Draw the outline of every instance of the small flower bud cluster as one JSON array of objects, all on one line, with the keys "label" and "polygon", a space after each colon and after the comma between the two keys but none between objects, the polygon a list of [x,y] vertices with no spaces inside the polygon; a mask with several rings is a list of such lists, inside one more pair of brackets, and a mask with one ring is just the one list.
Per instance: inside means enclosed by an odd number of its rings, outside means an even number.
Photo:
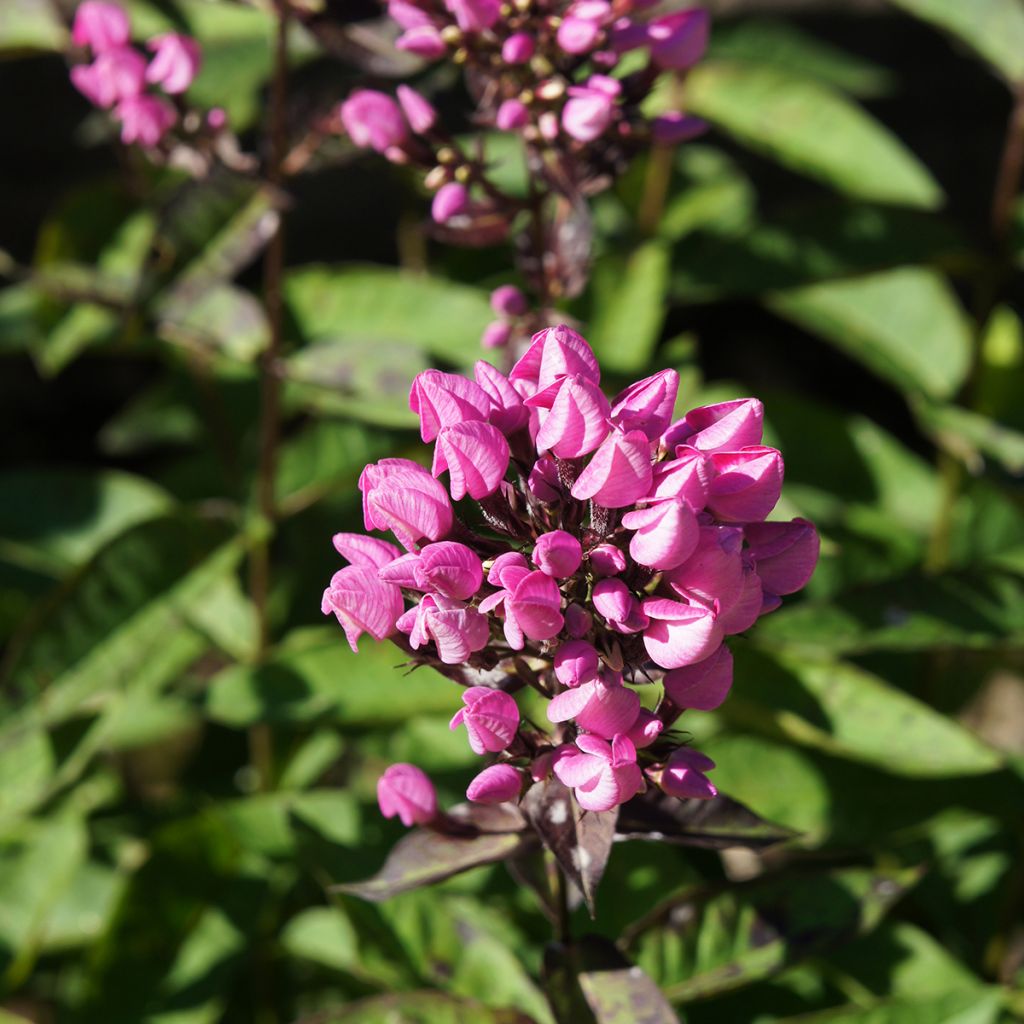
[{"label": "small flower bud cluster", "polygon": [[[168,33],[156,36],[145,42],[150,58],[131,44],[129,16],[120,5],[102,0],[85,0],[76,10],[72,30],[72,40],[75,45],[91,52],[93,61],[73,66],[70,75],[73,84],[95,106],[109,110],[120,125],[122,141],[127,144],[136,143],[148,148],[156,147],[178,120],[178,111],[166,97],[183,94],[193,82],[201,62],[200,48],[195,40],[182,34]],[[158,88],[162,93],[147,91],[148,86]],[[221,114],[214,111],[214,125]]]},{"label": "small flower bud cluster", "polygon": [[[339,121],[353,144],[380,153],[392,162],[419,168],[433,197],[430,208],[434,234],[443,241],[472,247],[494,244],[528,220],[517,247],[524,277],[546,306],[548,298],[579,294],[586,277],[579,258],[557,257],[555,213],[546,200],[557,195],[578,210],[582,198],[604,189],[624,170],[629,158],[653,142],[668,145],[687,141],[705,129],[702,121],[677,110],[649,120],[640,110],[662,73],[683,73],[700,59],[707,45],[709,20],[705,9],[689,9],[653,17],[642,14],[647,0],[520,0],[508,5],[496,0],[386,0],[389,14],[402,30],[395,45],[428,61],[451,60],[463,68],[476,107],[471,119],[476,126],[518,136],[535,186],[530,200],[507,194],[476,147],[466,146],[446,129],[428,99],[404,84],[394,96],[372,89],[357,89],[339,106]],[[485,331],[484,348],[502,347],[512,336],[527,338],[504,320]],[[622,73],[622,56],[639,50],[633,72]]]},{"label": "small flower bud cluster", "polygon": [[[469,685],[451,725],[465,728],[473,751],[500,757],[470,784],[469,799],[486,802],[516,799],[526,786],[554,774],[588,811],[608,811],[653,784],[674,797],[708,798],[716,793],[706,776],[710,759],[682,744],[670,729],[684,710],[717,708],[732,686],[732,658],[724,638],[746,630],[808,581],[818,558],[818,536],[810,522],[765,522],[780,496],[784,467],[779,451],[762,444],[762,404],[752,398],[700,407],[673,421],[679,376],[669,369],[631,385],[610,401],[600,389],[600,368],[584,338],[560,325],[541,331],[507,376],[481,360],[472,379],[436,370],[422,372],[413,383],[409,406],[419,415],[422,441],[434,444],[432,471],[404,458],[384,459],[365,468],[359,480],[366,530],[390,531],[401,546],[359,534],[337,534],[334,547],[348,560],[324,592],[322,611],[337,616],[354,651],[360,635],[395,638],[419,663],[481,670],[490,685]],[[514,693],[528,684],[547,697],[548,733],[522,722]],[[660,682],[660,696],[645,709],[640,693]],[[392,794],[385,810],[406,806]]]}]

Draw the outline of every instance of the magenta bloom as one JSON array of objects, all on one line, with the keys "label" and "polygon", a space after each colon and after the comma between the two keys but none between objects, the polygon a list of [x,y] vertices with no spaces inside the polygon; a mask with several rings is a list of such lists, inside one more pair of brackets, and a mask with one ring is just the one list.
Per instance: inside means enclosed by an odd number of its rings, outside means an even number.
[{"label": "magenta bloom", "polygon": [[432,24],[431,16],[419,6],[416,0],[387,0],[388,14],[399,26],[406,30],[427,26]]},{"label": "magenta bloom", "polygon": [[462,696],[465,707],[456,712],[450,723],[450,730],[465,724],[471,749],[479,755],[489,752],[498,752],[507,748],[515,735],[520,719],[518,707],[513,697],[503,691],[476,686],[465,689]]},{"label": "magenta bloom", "polygon": [[602,29],[599,21],[571,15],[563,20],[557,31],[557,42],[559,46],[565,53],[576,55],[587,53],[594,48],[600,37]]},{"label": "magenta bloom", "polygon": [[677,497],[682,498],[696,511],[703,509],[706,503],[708,490],[714,471],[710,458],[702,452],[681,445],[675,448],[677,457],[658,463],[652,472],[652,486],[647,496],[648,500],[664,500]]},{"label": "magenta bloom", "polygon": [[437,439],[432,470],[435,478],[445,471],[449,473],[451,495],[456,501],[468,494],[477,501],[495,492],[506,474],[511,453],[506,438],[494,425],[478,421],[467,421],[443,428]]},{"label": "magenta bloom", "polygon": [[455,17],[459,28],[466,32],[477,33],[491,28],[497,21],[500,15],[500,0],[445,0],[445,6]]},{"label": "magenta bloom", "polygon": [[568,578],[576,572],[582,562],[582,548],[580,542],[573,535],[561,530],[545,533],[537,539],[533,554],[534,563],[548,575],[558,579]]},{"label": "magenta bloom", "polygon": [[332,539],[335,549],[353,565],[370,566],[379,569],[399,558],[400,552],[395,546],[383,540],[354,533],[337,533]]},{"label": "magenta bloom", "polygon": [[575,746],[567,745],[559,748],[553,761],[553,771],[563,784],[573,789],[578,803],[585,810],[597,812],[608,810],[626,801],[640,791],[644,786],[642,773],[636,762],[636,748],[626,736],[616,736],[611,743],[597,736],[582,735],[577,738]]},{"label": "magenta bloom", "polygon": [[517,317],[525,315],[529,309],[529,305],[523,292],[514,285],[502,285],[492,291],[490,298],[491,308],[496,314],[509,317]]},{"label": "magenta bloom", "polygon": [[[92,64],[75,66],[71,69],[70,76],[73,84],[96,106],[107,108],[121,101],[139,97],[145,86],[146,65],[145,58],[131,46],[103,51]],[[157,103],[155,98],[147,97],[147,99]]]},{"label": "magenta bloom", "polygon": [[324,592],[321,605],[323,614],[334,614],[341,625],[352,650],[357,651],[357,642],[362,633],[367,633],[376,640],[382,640],[393,633],[403,610],[401,591],[397,586],[380,580],[375,567],[363,565],[351,565],[336,572]]},{"label": "magenta bloom", "polygon": [[437,815],[437,801],[435,789],[426,774],[416,766],[405,763],[398,763],[390,766],[379,779],[377,785],[378,803],[382,814],[387,818],[398,816],[404,826],[410,827],[416,824],[429,824]]},{"label": "magenta bloom", "polygon": [[527,63],[534,54],[536,47],[533,37],[527,33],[519,32],[508,37],[503,44],[501,53],[503,62],[513,65],[519,65]]},{"label": "magenta bloom", "polygon": [[401,615],[396,624],[400,631],[408,634],[410,646],[415,650],[430,642],[434,642],[438,658],[445,664],[461,664],[487,644],[489,637],[488,621],[477,609],[438,594],[428,594],[413,608]]},{"label": "magenta bloom", "polygon": [[639,564],[662,570],[674,568],[686,560],[696,548],[700,532],[695,514],[690,506],[681,498],[676,498],[627,513],[622,519],[622,526],[636,531],[631,539],[629,549],[631,557]]},{"label": "magenta bloom", "polygon": [[665,693],[678,707],[712,711],[723,702],[731,688],[733,677],[733,658],[727,646],[723,645],[701,662],[667,672],[664,678]]},{"label": "magenta bloom", "polygon": [[529,414],[519,394],[505,375],[484,360],[479,360],[474,367],[474,377],[489,401],[487,420],[506,436],[525,426],[529,418]]},{"label": "magenta bloom", "polygon": [[413,550],[420,539],[439,540],[450,531],[453,521],[452,509],[445,489],[421,466],[406,459],[381,459],[379,463],[368,465],[360,476],[359,487],[363,494],[364,523],[367,529],[391,530],[407,550]]},{"label": "magenta bloom", "polygon": [[596,546],[589,554],[590,566],[595,575],[602,577],[614,576],[626,570],[626,559],[621,549],[609,543],[603,543]]},{"label": "magenta bloom", "polygon": [[581,640],[570,640],[560,644],[555,654],[553,665],[556,677],[564,686],[575,687],[596,679],[599,665],[598,653],[591,643]]},{"label": "magenta bloom", "polygon": [[720,644],[724,634],[713,610],[700,605],[689,605],[663,598],[651,597],[643,599],[642,610],[652,620],[644,632],[644,644],[652,660],[661,667],[671,669],[690,665],[705,658]]},{"label": "magenta bloom", "polygon": [[421,435],[424,442],[433,442],[443,428],[462,423],[467,420],[487,420],[491,407],[491,401],[480,385],[462,376],[435,370],[428,370],[417,375],[412,384],[409,400],[410,409],[420,417]]},{"label": "magenta bloom", "polygon": [[591,498],[596,504],[609,508],[622,508],[632,504],[649,492],[653,477],[650,455],[650,442],[642,431],[622,432],[616,429],[610,433],[572,487],[572,496],[580,500]]},{"label": "magenta bloom", "polygon": [[469,194],[466,186],[458,182],[448,182],[440,187],[436,193],[431,204],[431,217],[437,223],[442,224],[467,210],[469,206]]},{"label": "magenta bloom", "polygon": [[435,60],[444,56],[447,51],[447,47],[440,33],[433,25],[423,24],[407,29],[395,42],[396,48],[409,52],[428,60]]},{"label": "magenta bloom", "polygon": [[600,370],[596,358],[586,341],[576,332],[564,325],[539,331],[533,336],[530,347],[517,362],[509,374],[509,379],[525,397],[530,397],[560,382],[563,377],[578,374],[595,384],[600,384]]},{"label": "magenta bloom", "polygon": [[709,33],[710,19],[707,10],[695,8],[663,16],[651,22],[648,27],[648,38],[652,59],[658,66],[667,69],[682,70],[690,67],[702,57],[707,47]]},{"label": "magenta bloom", "polygon": [[168,94],[177,94],[184,93],[192,83],[198,73],[201,62],[201,51],[197,41],[183,34],[169,33],[157,36],[148,41],[147,46],[154,54],[146,73],[146,80],[153,84],[159,84]]},{"label": "magenta bloom", "polygon": [[643,612],[641,602],[620,579],[603,579],[594,587],[592,598],[594,607],[604,618],[609,628],[619,633],[628,634],[639,632],[647,627],[649,620],[647,615]]},{"label": "magenta bloom", "polygon": [[735,452],[717,452],[711,456],[716,475],[709,487],[707,506],[720,520],[739,522],[755,522],[765,519],[780,498],[784,469],[781,454],[775,449],[763,446],[752,446]]},{"label": "magenta bloom", "polygon": [[138,143],[147,147],[156,146],[175,123],[177,116],[173,107],[165,100],[159,97],[144,94],[126,97],[119,102],[114,112],[114,116],[121,124],[121,140],[126,144]]},{"label": "magenta bloom", "polygon": [[601,75],[592,75],[584,86],[569,87],[569,98],[562,111],[562,127],[571,137],[581,142],[590,142],[600,137],[610,125],[616,102],[622,87],[615,79]]},{"label": "magenta bloom", "polygon": [[820,541],[813,524],[802,518],[783,523],[752,523],[745,527],[744,531],[756,569],[765,593],[776,596],[793,593],[803,588],[810,579],[818,560]]},{"label": "magenta bloom", "polygon": [[657,441],[670,423],[678,392],[679,376],[675,370],[666,369],[628,387],[615,398],[610,411],[613,422],[625,431],[641,430],[652,441]]},{"label": "magenta bloom", "polygon": [[550,450],[559,458],[575,458],[589,453],[598,447],[608,434],[609,402],[597,385],[580,374],[562,377],[553,396],[550,388],[528,399],[526,405],[532,407],[550,407],[544,418],[536,439],[536,445],[539,452]]},{"label": "magenta bloom", "polygon": [[123,47],[128,43],[130,36],[130,22],[127,12],[118,4],[105,2],[101,0],[85,0],[76,10],[72,28],[72,40],[76,46],[89,46],[96,54]]},{"label": "magenta bloom", "polygon": [[437,112],[431,103],[421,94],[410,87],[403,84],[398,86],[396,92],[399,103],[409,125],[416,134],[423,134],[429,131],[437,121]]},{"label": "magenta bloom", "polygon": [[343,126],[354,144],[362,148],[371,148],[382,155],[393,147],[400,146],[408,137],[408,130],[401,108],[389,95],[375,90],[362,89],[354,91],[340,106],[340,115]]},{"label": "magenta bloom", "polygon": [[755,399],[740,399],[693,409],[681,420],[673,424],[665,433],[663,442],[669,449],[681,444],[706,452],[734,451],[761,443],[763,426],[763,404]]},{"label": "magenta bloom", "polygon": [[711,759],[697,751],[687,747],[679,747],[670,757],[664,768],[659,784],[663,791],[670,795],[683,799],[709,799],[717,796],[718,792],[715,786],[709,781],[704,773],[714,768],[715,764]]},{"label": "magenta bloom", "polygon": [[501,131],[516,131],[528,125],[530,120],[529,110],[520,100],[512,98],[504,101],[499,107],[495,115],[495,126]]},{"label": "magenta bloom", "polygon": [[599,678],[567,690],[557,695],[549,702],[548,719],[556,723],[574,719],[579,727],[607,739],[628,731],[636,722],[640,709],[640,699],[636,693],[622,685],[621,678]]},{"label": "magenta bloom", "polygon": [[491,804],[507,802],[517,798],[522,788],[523,776],[518,770],[508,764],[495,764],[486,768],[473,779],[467,789],[467,798],[473,802]]}]

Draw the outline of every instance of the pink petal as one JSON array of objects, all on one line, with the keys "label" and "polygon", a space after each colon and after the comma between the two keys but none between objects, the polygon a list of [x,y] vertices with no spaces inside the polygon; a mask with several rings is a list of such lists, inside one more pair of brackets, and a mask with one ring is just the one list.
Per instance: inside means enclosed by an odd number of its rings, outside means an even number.
[{"label": "pink petal", "polygon": [[732,604],[721,608],[719,614],[719,622],[725,635],[730,635],[744,632],[752,627],[761,613],[763,602],[762,582],[754,569],[745,567],[743,574],[743,584],[739,595]]},{"label": "pink petal", "polygon": [[602,543],[593,548],[588,555],[592,571],[599,576],[614,576],[624,571],[626,567],[626,558],[620,549],[614,545],[606,543]]},{"label": "pink petal", "polygon": [[550,449],[558,458],[576,458],[594,451],[608,434],[609,402],[596,385],[580,375],[563,379],[548,413],[544,419],[536,439],[537,451],[542,452]]},{"label": "pink petal", "polygon": [[480,360],[475,364],[474,375],[479,386],[486,394],[490,403],[490,410],[487,420],[507,436],[525,426],[530,416],[522,399],[507,377],[486,361]]},{"label": "pink petal", "polygon": [[481,562],[478,556],[466,545],[456,542],[442,542],[426,545],[420,553],[417,570],[426,587],[448,597],[465,601],[476,594],[482,584],[483,578]]},{"label": "pink petal", "polygon": [[554,669],[556,677],[563,685],[573,687],[590,682],[596,678],[599,664],[598,652],[593,645],[582,640],[570,640],[559,645],[554,656]]},{"label": "pink petal", "polygon": [[443,504],[432,496],[420,491],[396,489],[374,491],[368,503],[379,529],[390,529],[402,545],[408,549],[414,548],[417,542],[425,537],[436,541],[449,531],[452,525],[452,511],[446,496]]},{"label": "pink petal", "polygon": [[621,508],[632,504],[650,490],[652,479],[650,443],[644,432],[634,431],[624,434],[616,430],[611,433],[598,449],[590,462],[573,485],[571,494],[579,500],[590,499],[607,508]]},{"label": "pink petal", "polygon": [[552,698],[547,707],[547,718],[554,723],[558,723],[574,719],[587,705],[593,697],[597,682],[583,684],[577,688],[566,690]]},{"label": "pink petal", "polygon": [[337,533],[332,538],[335,549],[353,565],[373,566],[379,568],[395,560],[400,554],[399,549],[386,541],[361,534],[351,533]]},{"label": "pink petal", "polygon": [[343,628],[351,648],[356,651],[358,637],[364,632],[381,641],[395,631],[397,622],[403,611],[403,603],[400,590],[391,584],[380,581],[375,570],[364,566],[347,566],[334,574],[322,600],[322,611],[326,614],[334,614]]},{"label": "pink petal", "polygon": [[548,640],[561,630],[564,620],[560,610],[561,596],[558,586],[552,578],[539,570],[530,573],[517,585],[510,603],[516,619],[524,634],[532,640]]},{"label": "pink petal", "polygon": [[684,419],[686,437],[682,436],[682,430],[678,431],[679,438],[672,443],[684,443],[705,452],[734,451],[761,443],[763,428],[763,404],[756,399],[748,398],[719,403],[691,410]]},{"label": "pink petal", "polygon": [[730,607],[740,596],[744,585],[743,563],[741,551],[742,533],[738,527],[714,526],[702,526],[700,530],[698,545],[691,556],[664,578],[671,589],[687,600],[697,600],[711,607],[717,602],[722,607]]},{"label": "pink petal", "polygon": [[401,587],[423,590],[428,589],[421,584],[416,572],[419,561],[419,555],[415,553],[407,553],[400,556],[378,569],[378,578]]},{"label": "pink petal", "polygon": [[656,664],[667,669],[678,668],[695,663],[708,656],[721,641],[723,633],[712,611],[701,606],[691,606],[660,598],[648,598],[643,601],[643,610],[652,620],[644,633],[644,644],[649,654]]},{"label": "pink petal", "polygon": [[443,428],[437,439],[433,471],[435,477],[447,469],[450,476],[450,488],[453,499],[458,500],[468,494],[474,499],[479,500],[495,492],[505,475],[510,457],[508,442],[500,431],[491,424],[479,421],[468,421]]},{"label": "pink petal", "polygon": [[733,659],[729,648],[724,644],[703,661],[667,672],[663,681],[666,695],[679,707],[701,710],[712,710],[720,706],[730,691],[733,679]]},{"label": "pink petal", "polygon": [[533,561],[547,575],[560,579],[565,579],[573,575],[580,566],[582,559],[582,548],[578,539],[565,531],[557,530],[542,535],[537,538],[533,554]]},{"label": "pink petal", "polygon": [[436,816],[437,806],[436,793],[430,780],[422,770],[411,764],[400,763],[391,765],[380,778],[377,785],[378,804],[383,815],[388,818],[398,815],[406,828],[416,824],[426,824]]},{"label": "pink petal", "polygon": [[556,327],[545,329],[534,335],[530,347],[515,365],[509,375],[510,381],[524,385],[527,389],[520,394],[532,394],[549,386],[559,377],[579,373],[597,385],[600,381],[600,369],[596,358],[586,341],[577,333],[563,324]]},{"label": "pink petal", "polygon": [[567,745],[556,751],[552,764],[552,769],[556,777],[565,785],[574,789],[595,780],[607,766],[607,760],[580,752],[574,747]]},{"label": "pink petal", "polygon": [[658,463],[653,469],[652,487],[646,498],[650,500],[664,500],[677,497],[684,499],[696,511],[703,509],[706,503],[707,493],[714,471],[710,458],[704,453],[692,448],[677,446],[675,458]]},{"label": "pink petal", "polygon": [[640,699],[635,692],[619,684],[609,685],[599,680],[593,686],[591,697],[586,706],[575,716],[577,724],[582,728],[599,736],[610,739],[618,734],[627,732],[635,723],[640,707]]},{"label": "pink petal", "polygon": [[696,517],[690,506],[681,497],[659,503],[649,508],[628,513],[622,518],[622,526],[636,531],[631,539],[629,550],[634,560],[640,564],[662,570],[672,569],[686,560],[696,548],[700,534]]},{"label": "pink petal", "polygon": [[[626,735],[635,748],[645,748],[654,742],[664,729],[664,722],[650,711],[641,708],[637,719]],[[635,761],[635,751],[633,759]]]},{"label": "pink petal", "polygon": [[650,441],[657,441],[670,422],[678,391],[679,381],[678,373],[672,369],[665,369],[628,387],[614,399],[611,409],[612,421],[624,431],[642,430]]},{"label": "pink petal", "polygon": [[610,763],[612,759],[612,750],[611,745],[608,740],[592,734],[582,734],[578,736],[576,741],[578,748],[588,754],[598,757],[607,762]]},{"label": "pink petal", "polygon": [[636,763],[637,759],[637,753],[636,748],[629,736],[624,735],[616,735],[612,740],[611,745],[612,763],[613,767],[618,767],[624,764]]},{"label": "pink petal", "polygon": [[756,446],[733,452],[718,452],[711,456],[717,475],[710,485],[707,506],[719,519],[738,522],[756,522],[764,519],[774,507],[780,496],[784,472],[783,460],[779,452],[770,447]]},{"label": "pink petal", "polygon": [[775,595],[783,595],[796,592],[806,584],[815,569],[819,555],[820,541],[814,525],[803,518],[784,523],[756,523],[748,525],[744,531],[756,569],[766,592]]},{"label": "pink petal", "polygon": [[522,774],[509,764],[498,764],[487,767],[473,779],[467,789],[467,798],[473,802],[491,804],[514,800],[518,797],[522,786]]},{"label": "pink petal", "polygon": [[424,442],[431,442],[436,438],[441,429],[469,420],[485,420],[491,409],[489,397],[479,385],[462,376],[431,369],[421,373],[414,379],[410,393],[409,404],[412,411],[421,417],[421,436]]}]

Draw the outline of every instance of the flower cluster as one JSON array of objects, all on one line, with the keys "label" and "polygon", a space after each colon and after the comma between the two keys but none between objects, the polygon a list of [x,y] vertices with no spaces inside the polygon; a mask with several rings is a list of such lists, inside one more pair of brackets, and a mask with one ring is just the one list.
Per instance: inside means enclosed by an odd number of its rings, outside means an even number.
[{"label": "flower cluster", "polygon": [[703,121],[678,110],[649,119],[640,109],[663,73],[683,73],[700,59],[707,45],[709,22],[706,10],[691,9],[645,18],[646,0],[519,0],[509,6],[490,0],[387,0],[388,12],[401,29],[395,45],[428,61],[449,60],[461,67],[475,107],[470,121],[481,129],[513,134],[521,143],[534,188],[528,200],[509,194],[494,176],[481,148],[467,145],[447,129],[428,99],[405,84],[393,96],[374,89],[358,88],[339,106],[339,122],[353,143],[423,171],[425,185],[433,195],[431,214],[435,234],[444,241],[468,246],[490,245],[505,238],[521,214],[532,221],[521,234],[520,269],[542,299],[579,293],[584,282],[578,255],[559,254],[557,214],[544,208],[546,198],[557,195],[563,202],[562,217],[584,217],[582,199],[608,187],[634,154],[654,142],[668,145],[685,141],[705,130]]},{"label": "flower cluster", "polygon": [[[151,58],[130,43],[130,18],[121,6],[101,0],[86,0],[77,8],[72,28],[72,41],[77,46],[91,51],[93,61],[73,66],[70,73],[73,85],[96,106],[111,110],[121,127],[121,138],[126,144],[138,143],[146,147],[155,147],[178,120],[178,112],[166,96],[178,96],[187,90],[198,72],[201,59],[200,49],[195,40],[182,34],[168,33],[155,36],[146,42]],[[159,88],[164,95],[147,91],[147,85]]]},{"label": "flower cluster", "polygon": [[[401,546],[359,534],[338,534],[333,543],[350,564],[336,573],[323,596],[323,612],[336,615],[354,650],[360,635],[395,639],[417,662],[478,670],[477,676],[450,672],[462,682],[484,679],[489,685],[469,685],[451,727],[465,727],[473,751],[500,757],[470,784],[469,799],[486,802],[514,800],[525,786],[554,774],[588,811],[608,811],[653,784],[672,796],[706,798],[716,793],[706,774],[713,762],[680,742],[671,727],[685,709],[715,709],[725,698],[732,683],[732,657],[725,643],[806,583],[818,559],[818,535],[807,521],[765,522],[780,496],[784,465],[779,451],[762,444],[762,405],[751,398],[700,407],[673,421],[679,376],[669,369],[633,384],[610,401],[601,391],[598,361],[584,339],[565,325],[540,331],[507,376],[481,360],[472,379],[436,370],[423,371],[413,383],[409,405],[419,416],[423,441],[434,445],[432,471],[404,458],[384,459],[365,468],[359,481],[366,529],[391,532]],[[429,780],[402,767],[403,797],[382,779],[382,809],[428,806]],[[522,723],[514,693],[530,684],[547,698],[548,734]],[[661,699],[644,708],[640,692],[660,681]]]}]

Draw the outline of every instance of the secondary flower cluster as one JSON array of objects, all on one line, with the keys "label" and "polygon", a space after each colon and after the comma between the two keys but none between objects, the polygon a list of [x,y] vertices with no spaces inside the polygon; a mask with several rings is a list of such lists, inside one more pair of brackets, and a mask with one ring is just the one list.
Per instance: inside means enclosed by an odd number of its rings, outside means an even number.
[{"label": "secondary flower cluster", "polygon": [[[724,638],[746,630],[806,583],[818,559],[818,537],[808,521],[764,522],[779,498],[783,475],[781,453],[762,444],[762,405],[751,398],[696,408],[673,422],[679,376],[668,369],[630,386],[609,402],[600,389],[599,363],[584,339],[566,326],[541,330],[507,377],[484,361],[477,363],[473,379],[429,369],[414,380],[409,403],[420,419],[422,440],[434,445],[432,471],[404,458],[384,459],[365,468],[359,480],[366,530],[391,531],[400,546],[362,534],[339,533],[334,547],[351,563],[334,575],[323,597],[323,612],[336,615],[354,651],[360,636],[393,637],[421,663],[479,669],[488,686],[469,685],[451,727],[465,727],[474,752],[500,756],[470,784],[469,799],[494,803],[517,798],[524,786],[553,774],[573,790],[582,808],[602,812],[623,803],[650,783],[675,796],[705,798],[716,794],[705,774],[714,764],[670,734],[670,728],[685,708],[709,710],[723,702],[732,683],[732,658]],[[429,820],[437,811],[430,781],[413,766],[395,766],[381,779],[381,808],[409,822]],[[530,684],[547,698],[548,734],[522,722],[514,692]],[[660,680],[662,695],[646,709],[639,692]]]},{"label": "secondary flower cluster", "polygon": [[72,41],[77,46],[92,51],[93,61],[72,67],[70,74],[73,85],[96,106],[110,110],[120,124],[122,141],[154,148],[179,119],[176,109],[163,95],[147,91],[147,86],[158,87],[165,95],[176,96],[188,90],[198,71],[201,60],[200,48],[194,39],[178,33],[160,34],[147,41],[146,48],[153,54],[149,59],[130,42],[130,21],[127,13],[121,6],[101,0],[86,0],[76,10],[72,30]]}]

